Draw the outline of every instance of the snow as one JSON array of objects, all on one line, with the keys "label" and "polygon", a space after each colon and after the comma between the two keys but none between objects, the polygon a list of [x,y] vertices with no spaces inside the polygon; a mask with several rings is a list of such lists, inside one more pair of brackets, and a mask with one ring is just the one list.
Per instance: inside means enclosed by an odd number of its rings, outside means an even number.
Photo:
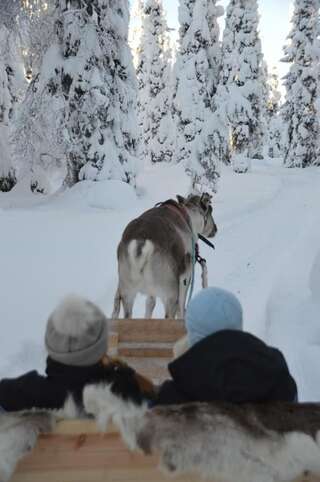
[{"label": "snow", "polygon": [[120,181],[99,181],[99,182],[84,180],[74,185],[73,187],[57,197],[55,202],[53,203],[54,207],[60,206],[62,210],[68,207],[76,207],[77,210],[86,208],[109,209],[117,209],[122,210],[127,209],[128,205],[134,206],[137,201],[137,197],[133,187]]},{"label": "snow", "polygon": [[[50,313],[61,299],[70,292],[92,298],[110,317],[117,280],[116,248],[126,224],[135,217],[158,202],[187,192],[190,181],[182,166],[156,165],[149,168],[137,176],[137,193],[128,185],[117,181],[81,182],[68,191],[50,196],[28,193],[22,184],[18,184],[12,192],[0,194],[1,237],[0,264],[0,285],[1,293],[0,314],[2,333],[0,344],[0,376],[14,376],[31,369],[43,370],[45,357],[43,339],[46,321]],[[281,159],[264,161],[253,161],[250,172],[241,175],[234,173],[231,167],[223,167],[217,193],[214,197],[214,214],[218,229],[214,251],[201,243],[200,252],[208,260],[209,284],[224,287],[235,292],[243,304],[245,328],[283,350],[298,384],[300,400],[320,400],[320,328],[319,321],[320,299],[320,252],[319,192],[320,172],[315,167],[302,170],[281,168]],[[142,316],[144,311],[144,299],[140,296],[135,306],[134,316]],[[200,269],[196,268],[195,292],[201,288]],[[163,316],[163,307],[157,304],[155,316]]]}]

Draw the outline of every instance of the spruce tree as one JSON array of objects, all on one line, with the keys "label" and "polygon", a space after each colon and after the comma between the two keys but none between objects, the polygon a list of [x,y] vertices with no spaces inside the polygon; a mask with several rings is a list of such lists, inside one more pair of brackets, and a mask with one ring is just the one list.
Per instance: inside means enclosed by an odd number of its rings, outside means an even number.
[{"label": "spruce tree", "polygon": [[285,78],[286,96],[281,112],[282,116],[287,127],[287,146],[284,161],[287,167],[304,167],[312,165],[320,165],[319,152],[319,137],[320,133],[317,103],[319,96],[319,0],[295,0],[291,31],[288,37],[290,43],[284,48],[285,55],[283,61],[291,64],[289,71]]},{"label": "spruce tree", "polygon": [[261,157],[263,133],[262,111],[263,85],[261,81],[262,77],[262,63],[263,59],[258,31],[258,24],[259,18],[258,13],[257,0],[231,0],[228,6],[222,46],[223,55],[221,81],[225,90],[226,109],[230,130],[231,147],[229,155],[231,159],[240,155],[251,158]]},{"label": "spruce tree", "polygon": [[6,25],[6,23],[1,23],[0,26],[0,191],[9,191],[14,185],[16,181],[16,171],[12,162],[11,145],[10,140],[15,110],[18,102],[20,101],[25,89],[25,83],[23,73],[23,64],[20,50],[14,25],[11,24],[11,31]]},{"label": "spruce tree", "polygon": [[267,127],[266,125],[268,154],[272,158],[281,157],[283,153],[283,121],[279,113],[280,107],[281,93],[279,89],[279,81],[277,71],[278,70],[274,67],[268,78],[268,98],[266,115],[267,113]]},{"label": "spruce tree", "polygon": [[216,5],[217,1],[199,0],[191,1],[181,0],[180,7],[180,42],[176,64],[176,87],[174,97],[174,108],[177,126],[176,162],[183,161],[192,179],[192,188],[201,188],[205,185],[209,185],[214,191],[219,173],[219,147],[217,131],[218,122],[214,114],[215,108],[213,97],[216,91],[220,67],[220,57],[219,30],[216,18],[224,11]]},{"label": "spruce tree", "polygon": [[[47,170],[50,162],[63,163],[66,158],[66,174],[64,185],[71,186],[80,180],[117,179],[134,184],[136,169],[136,151],[138,139],[134,107],[136,95],[136,86],[132,61],[127,41],[129,12],[127,0],[118,1],[116,5],[112,0],[56,0],[53,42],[44,56],[39,74],[33,79],[29,87],[16,135],[19,153],[25,152],[33,172],[33,184],[41,184],[38,172]],[[24,122],[27,115],[31,117],[28,125]]]},{"label": "spruce tree", "polygon": [[171,64],[168,35],[168,29],[162,4],[162,0],[146,0],[143,16],[141,44],[139,61],[137,67],[137,75],[139,87],[139,100],[138,107],[142,138],[141,154],[143,159],[152,162],[171,161],[173,154],[173,143],[174,139],[171,103],[172,87]]}]

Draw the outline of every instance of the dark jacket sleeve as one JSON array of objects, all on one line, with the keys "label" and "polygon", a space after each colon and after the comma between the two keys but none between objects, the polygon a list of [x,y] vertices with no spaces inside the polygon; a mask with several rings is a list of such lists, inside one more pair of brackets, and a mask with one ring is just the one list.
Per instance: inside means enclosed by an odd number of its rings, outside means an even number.
[{"label": "dark jacket sleeve", "polygon": [[190,400],[178,389],[176,383],[172,380],[168,380],[163,382],[161,386],[159,387],[157,396],[155,401],[153,405],[166,405],[186,403]]},{"label": "dark jacket sleeve", "polygon": [[35,370],[17,378],[11,379],[4,379],[0,381],[0,406],[6,411],[17,411],[35,408],[46,409],[62,408],[65,398],[65,391],[64,393],[60,391],[52,384],[48,382],[47,377],[39,375]]}]

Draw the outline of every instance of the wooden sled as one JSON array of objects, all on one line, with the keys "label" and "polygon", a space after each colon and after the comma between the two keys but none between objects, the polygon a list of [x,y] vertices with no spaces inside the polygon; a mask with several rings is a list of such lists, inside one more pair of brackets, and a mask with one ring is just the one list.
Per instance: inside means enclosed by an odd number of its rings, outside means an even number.
[{"label": "wooden sled", "polygon": [[[136,452],[130,452],[123,443],[120,435],[114,427],[110,428],[107,433],[103,434],[97,432],[95,421],[70,421],[58,423],[54,433],[41,436],[36,447],[33,452],[20,462],[11,482],[163,482],[174,479],[178,482],[201,482],[201,479],[191,475],[177,478],[167,477],[158,468],[158,458],[154,456],[145,456]],[[311,476],[304,476],[298,482],[319,482],[320,480]]]},{"label": "wooden sled", "polygon": [[[33,452],[21,461],[13,477],[11,482],[162,482],[173,480],[180,482],[201,482],[200,478],[193,475],[172,479],[163,474],[158,468],[159,458],[155,456],[145,456],[137,452],[130,452],[123,442],[120,435],[115,427],[110,427],[105,434],[98,433],[95,421],[81,420],[60,422],[53,433],[41,436],[36,447]],[[141,373],[150,377],[156,381],[168,376],[166,367],[172,356],[173,345],[185,334],[184,324],[182,320],[146,320],[138,319],[134,320],[112,320],[111,324],[112,330],[110,345],[111,354],[126,359],[131,366],[135,366]],[[320,482],[319,478],[305,475],[299,482]]]}]

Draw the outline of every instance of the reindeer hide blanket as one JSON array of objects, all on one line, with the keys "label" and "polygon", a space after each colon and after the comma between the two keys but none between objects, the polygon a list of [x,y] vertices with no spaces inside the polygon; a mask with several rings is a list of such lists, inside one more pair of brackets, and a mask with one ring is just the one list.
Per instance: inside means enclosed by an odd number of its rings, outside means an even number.
[{"label": "reindeer hide blanket", "polygon": [[124,440],[132,450],[139,450],[146,454],[160,454],[161,468],[173,475],[180,475],[186,473],[195,473],[206,479],[217,480],[228,482],[278,482],[290,481],[307,472],[320,474],[320,404],[299,404],[281,403],[236,405],[227,403],[195,403],[182,405],[166,406],[148,409],[146,405],[135,406],[130,402],[117,398],[111,391],[109,386],[87,386],[84,395],[86,409],[95,415],[100,422],[112,419],[118,425]]},{"label": "reindeer hide blanket", "polygon": [[38,412],[5,414],[0,413],[0,482],[7,482],[11,477],[19,460],[29,452],[35,446],[39,433],[51,431],[53,424],[53,419],[49,414]]}]

